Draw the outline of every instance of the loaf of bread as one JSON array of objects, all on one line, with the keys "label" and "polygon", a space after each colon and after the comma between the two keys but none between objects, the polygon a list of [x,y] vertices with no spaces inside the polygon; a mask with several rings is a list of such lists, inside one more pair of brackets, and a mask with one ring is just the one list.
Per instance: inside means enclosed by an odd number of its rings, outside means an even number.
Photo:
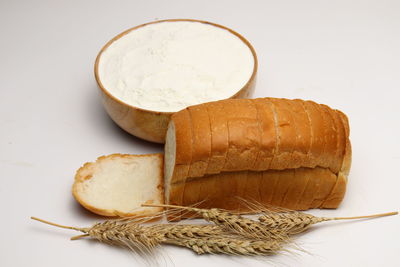
[{"label": "loaf of bread", "polygon": [[327,106],[310,101],[269,98],[257,99],[230,99],[191,106],[176,113],[172,117],[167,132],[164,159],[164,176],[166,203],[185,206],[200,203],[200,207],[215,207],[238,211],[247,211],[248,207],[238,200],[242,198],[264,204],[299,210],[314,208],[337,208],[344,196],[351,163],[351,150],[348,119],[343,113]]},{"label": "loaf of bread", "polygon": [[162,208],[145,208],[140,205],[145,204],[164,204],[163,177],[163,155],[159,153],[157,154],[137,155],[115,154],[99,157],[96,162],[90,162],[85,164],[77,171],[72,191],[75,198],[79,203],[87,209],[97,214],[105,216],[116,216],[123,217],[132,216],[141,217],[150,216],[162,211]]}]

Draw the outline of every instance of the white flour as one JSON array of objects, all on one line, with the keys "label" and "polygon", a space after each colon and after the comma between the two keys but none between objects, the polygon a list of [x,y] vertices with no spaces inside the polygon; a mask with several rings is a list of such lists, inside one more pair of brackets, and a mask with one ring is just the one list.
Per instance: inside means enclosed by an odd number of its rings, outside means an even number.
[{"label": "white flour", "polygon": [[254,61],[251,51],[239,38],[228,31],[221,28],[198,22],[180,22],[166,22],[151,24],[132,31],[111,44],[102,54],[99,61],[99,78],[105,89],[117,98],[130,105],[149,110],[174,112],[191,105],[227,98],[234,94],[247,83],[253,71]]}]

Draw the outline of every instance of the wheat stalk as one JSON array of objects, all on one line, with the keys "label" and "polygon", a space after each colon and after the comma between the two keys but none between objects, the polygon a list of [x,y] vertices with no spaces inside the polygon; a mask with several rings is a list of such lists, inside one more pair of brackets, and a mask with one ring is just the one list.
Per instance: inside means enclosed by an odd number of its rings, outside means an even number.
[{"label": "wheat stalk", "polygon": [[161,243],[164,238],[163,236],[163,232],[159,231],[155,228],[145,227],[140,224],[115,220],[109,220],[99,223],[97,223],[90,227],[82,228],[61,225],[44,220],[34,217],[30,218],[50,225],[62,228],[75,230],[84,233],[84,234],[72,237],[71,240],[76,240],[85,237],[90,237],[99,241],[107,244],[126,247],[134,251],[144,254],[149,254],[157,246]]},{"label": "wheat stalk", "polygon": [[258,239],[276,240],[288,242],[289,239],[286,233],[278,230],[274,228],[264,227],[260,222],[244,217],[240,215],[233,214],[223,210],[214,208],[210,209],[201,209],[199,208],[159,204],[144,204],[141,206],[148,207],[162,207],[171,208],[182,209],[194,212],[200,215],[205,220],[213,223],[222,227],[227,231],[233,232],[247,238]]},{"label": "wheat stalk", "polygon": [[[62,228],[76,230],[85,234],[72,237],[71,240],[76,240],[85,237],[90,237],[104,243],[112,245],[123,246],[142,254],[148,254],[152,252],[154,248],[163,243],[172,244],[189,248],[193,250],[197,253],[209,251],[208,253],[218,253],[248,255],[252,253],[252,247],[248,248],[245,254],[246,248],[239,248],[247,243],[241,240],[236,240],[237,236],[225,231],[220,227],[215,225],[171,224],[157,224],[148,226],[144,226],[128,220],[108,220],[101,223],[97,223],[90,227],[83,228],[67,226],[54,223],[34,217],[30,218],[51,225]],[[279,247],[275,244],[265,244],[264,246],[255,242],[253,250],[261,255],[262,251],[266,252],[268,247],[270,253]],[[223,248],[222,242],[226,242],[230,240],[233,242],[227,243],[225,248]],[[240,254],[239,250],[244,252]]]}]

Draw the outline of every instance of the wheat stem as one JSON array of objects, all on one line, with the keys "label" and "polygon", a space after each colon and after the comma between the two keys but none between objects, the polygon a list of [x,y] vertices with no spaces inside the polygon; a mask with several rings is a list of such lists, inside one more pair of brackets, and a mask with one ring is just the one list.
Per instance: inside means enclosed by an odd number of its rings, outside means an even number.
[{"label": "wheat stem", "polygon": [[145,207],[159,207],[174,208],[178,209],[189,208],[196,209],[192,207],[179,206],[177,205],[161,204],[143,204],[140,206]]},{"label": "wheat stem", "polygon": [[76,240],[81,239],[81,238],[90,236],[90,235],[86,233],[87,234],[83,234],[71,237],[70,240]]},{"label": "wheat stem", "polygon": [[62,225],[48,221],[32,216],[31,219],[44,223],[50,225],[61,228],[74,230],[79,231],[86,233],[88,230],[88,228],[81,228],[69,226]]},{"label": "wheat stem", "polygon": [[363,216],[345,217],[336,217],[330,218],[333,220],[346,220],[361,219],[376,218],[383,217],[387,216],[398,215],[398,212],[388,212],[386,213],[375,214],[371,215]]}]

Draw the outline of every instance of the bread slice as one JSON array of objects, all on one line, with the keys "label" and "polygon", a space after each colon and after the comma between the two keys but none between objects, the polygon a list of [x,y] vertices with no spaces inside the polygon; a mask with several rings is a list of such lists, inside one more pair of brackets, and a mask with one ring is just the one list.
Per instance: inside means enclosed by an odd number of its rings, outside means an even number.
[{"label": "bread slice", "polygon": [[228,135],[228,127],[227,122],[225,118],[225,112],[223,103],[217,101],[206,105],[209,116],[210,121],[211,137],[211,153],[207,170],[206,171],[207,174],[211,174],[220,173],[222,169],[225,164],[227,151],[229,146]]},{"label": "bread slice", "polygon": [[266,99],[252,99],[257,111],[258,116],[258,120],[261,133],[260,138],[260,152],[254,164],[253,170],[254,169],[258,171],[269,169],[277,147],[277,130],[275,124],[274,112],[272,107],[272,103]]},{"label": "bread slice", "polygon": [[299,161],[300,166],[307,167],[311,167],[309,168],[315,167],[311,164],[312,160],[310,155],[311,141],[311,129],[310,122],[303,105],[301,100],[296,99],[292,101],[288,101],[288,103],[292,112],[292,116],[294,121],[294,126],[296,130],[296,150],[294,151],[294,155]]},{"label": "bread slice", "polygon": [[196,105],[186,108],[189,112],[191,121],[192,139],[192,154],[191,161],[189,169],[189,177],[202,177],[205,173],[207,169],[211,152],[211,133],[208,112],[205,105]]},{"label": "bread slice", "polygon": [[142,217],[154,215],[156,213],[162,211],[162,208],[147,208],[141,207],[141,204],[164,204],[163,175],[163,155],[159,153],[157,154],[137,155],[115,154],[100,157],[94,162],[86,163],[77,171],[72,189],[73,195],[80,204],[87,209],[97,214],[105,216],[118,216],[122,217],[133,216]]},{"label": "bread slice", "polygon": [[[259,123],[257,119],[257,111],[255,106],[250,99],[242,99],[242,101],[234,101],[230,100],[225,106],[224,109],[226,112],[225,116],[228,126],[228,141],[229,147],[227,152],[225,165],[223,171],[239,171],[251,169],[258,156],[260,149],[259,145],[261,138]],[[217,132],[212,134],[218,134]]]}]

